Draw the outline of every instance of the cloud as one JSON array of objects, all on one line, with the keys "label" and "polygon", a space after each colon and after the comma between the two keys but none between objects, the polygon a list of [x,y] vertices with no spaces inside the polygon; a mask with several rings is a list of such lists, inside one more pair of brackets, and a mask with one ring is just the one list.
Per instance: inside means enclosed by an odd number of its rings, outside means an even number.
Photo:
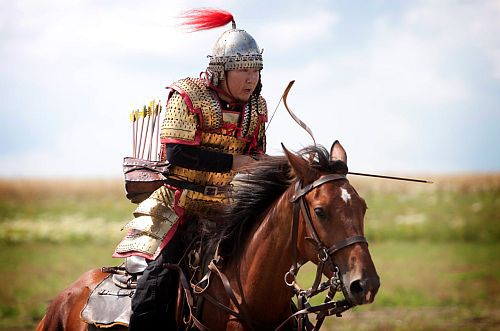
[{"label": "cloud", "polygon": [[[372,11],[346,6],[336,6],[322,1],[308,3],[298,16],[299,2],[271,10],[273,17],[254,21],[248,4],[213,0],[205,5],[226,8],[234,13],[265,50],[264,92],[272,113],[288,80],[297,79],[289,98],[290,107],[313,129],[318,141],[328,147],[334,139],[340,139],[349,151],[351,166],[358,170],[426,170],[439,162],[439,170],[455,169],[458,161],[464,169],[468,166],[453,146],[464,134],[456,128],[467,128],[467,119],[476,118],[472,136],[477,145],[489,146],[485,138],[500,138],[492,129],[492,112],[498,112],[498,102],[492,93],[500,84],[500,1],[461,2],[449,1],[442,2],[414,1],[401,7]],[[1,130],[16,135],[0,138],[19,147],[0,156],[0,176],[36,175],[119,175],[121,159],[130,149],[128,112],[155,97],[165,100],[164,86],[179,78],[196,75],[206,66],[206,58],[221,30],[188,34],[179,29],[172,18],[184,9],[200,6],[196,1],[144,2],[124,1],[119,6],[106,2],[48,0],[42,2],[21,0],[3,3],[0,15],[1,42],[0,47],[0,86],[6,86],[0,93],[4,104],[1,111],[9,114],[17,130]],[[268,131],[269,152],[281,153],[280,142],[295,150],[310,143],[310,138],[290,119],[281,105]],[[482,99],[493,100],[480,108],[488,117],[476,116],[475,110]],[[345,25],[352,24],[353,17],[359,26],[355,33]]]},{"label": "cloud", "polygon": [[327,12],[318,9],[317,11],[303,15],[284,18],[267,22],[263,22],[260,28],[256,30],[255,34],[260,36],[259,43],[265,45],[269,45],[273,52],[277,52],[281,53],[292,50],[297,51],[304,51],[309,45],[324,41],[330,37],[332,30],[338,21],[337,15],[333,12]]},{"label": "cloud", "polygon": [[[481,91],[476,87],[483,74],[478,71],[470,75],[469,71],[476,70],[477,58],[469,59],[461,66],[449,66],[460,55],[456,52],[473,44],[475,56],[486,56],[488,63],[495,65],[496,59],[488,55],[494,53],[499,41],[494,42],[488,37],[478,41],[477,31],[487,29],[498,31],[488,36],[500,35],[497,14],[492,14],[490,6],[482,4],[471,10],[470,6],[456,6],[452,4],[434,7],[432,3],[420,2],[408,10],[403,20],[395,20],[383,15],[373,20],[373,27],[364,43],[358,43],[354,49],[336,50],[332,48],[322,49],[321,54],[303,58],[302,66],[294,68],[293,76],[297,81],[289,102],[300,116],[313,130],[319,142],[328,146],[335,139],[341,139],[352,155],[350,164],[359,169],[399,171],[442,171],[459,169],[457,162],[461,162],[461,167],[467,167],[453,144],[462,138],[459,128],[466,127],[467,117],[476,111]],[[286,114],[282,113],[274,121],[270,130],[270,142],[275,145],[275,140],[286,141],[293,146],[299,146],[310,140],[305,133],[297,134],[301,129],[288,119]],[[266,74],[271,78],[290,76],[290,70],[274,70],[272,64]],[[485,134],[479,126],[472,135],[478,140]],[[483,130],[491,130],[486,119]],[[339,20],[344,20],[343,16],[339,13]],[[273,82],[274,88],[278,88],[277,83]]]},{"label": "cloud", "polygon": [[479,1],[469,2],[448,0],[448,1],[433,2],[421,1],[405,14],[405,22],[409,28],[415,29],[417,33],[428,34],[435,42],[434,46],[448,49],[458,53],[465,50],[477,48],[482,55],[486,56],[489,61],[494,68],[493,72],[495,79],[500,79],[500,40],[498,36],[500,33],[500,1],[496,0],[492,1]]}]

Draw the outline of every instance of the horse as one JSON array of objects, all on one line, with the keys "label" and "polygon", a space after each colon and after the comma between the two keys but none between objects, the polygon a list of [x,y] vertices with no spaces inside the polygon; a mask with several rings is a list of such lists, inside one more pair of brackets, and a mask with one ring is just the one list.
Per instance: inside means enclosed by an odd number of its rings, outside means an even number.
[{"label": "horse", "polygon": [[[283,146],[285,156],[268,156],[257,162],[257,166],[239,177],[230,207],[221,215],[222,221],[207,245],[215,248],[217,259],[212,260],[209,277],[209,285],[203,288],[202,295],[211,300],[205,300],[198,316],[191,315],[184,319],[188,326],[204,330],[271,330],[296,327],[296,315],[310,313],[307,308],[294,314],[291,301],[297,287],[295,276],[300,266],[309,261],[319,266],[315,283],[316,290],[322,274],[329,279],[328,284],[342,292],[350,307],[373,302],[380,285],[380,281],[370,254],[367,241],[364,236],[364,217],[368,206],[347,179],[347,154],[339,142],[335,140],[329,152],[323,146],[312,146],[305,148],[298,154],[290,152]],[[37,331],[50,330],[84,331],[91,327],[80,319],[80,313],[91,291],[107,275],[96,269],[87,272],[55,298],[49,306],[46,314],[38,326]],[[184,285],[186,299],[191,296]]]}]

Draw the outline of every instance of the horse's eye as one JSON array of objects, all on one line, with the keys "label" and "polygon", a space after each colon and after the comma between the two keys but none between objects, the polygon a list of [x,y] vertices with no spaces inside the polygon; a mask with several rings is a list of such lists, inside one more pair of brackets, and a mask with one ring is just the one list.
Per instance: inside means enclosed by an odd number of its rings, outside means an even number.
[{"label": "horse's eye", "polygon": [[323,208],[317,207],[318,208],[314,208],[314,211],[317,217],[317,218],[321,219],[325,219],[326,218],[326,214]]}]

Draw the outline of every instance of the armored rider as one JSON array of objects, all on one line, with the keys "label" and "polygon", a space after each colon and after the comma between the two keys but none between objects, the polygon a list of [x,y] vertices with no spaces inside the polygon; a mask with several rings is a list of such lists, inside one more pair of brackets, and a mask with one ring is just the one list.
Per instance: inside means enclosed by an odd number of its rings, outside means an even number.
[{"label": "armored rider", "polygon": [[260,94],[261,88],[262,53],[253,37],[245,31],[237,28],[232,14],[219,10],[195,10],[186,15],[187,23],[195,30],[211,29],[232,22],[232,28],[224,32],[216,42],[206,70],[197,78],[185,78],[171,84],[160,135],[162,145],[161,158],[171,163],[170,174],[165,185],[156,190],[145,200],[139,204],[134,213],[135,218],[126,225],[128,233],[117,247],[113,257],[127,257],[127,263],[133,259],[147,266],[142,277],[138,281],[136,292],[132,302],[132,314],[129,327],[131,331],[175,328],[175,303],[177,295],[176,274],[163,267],[163,263],[178,263],[187,245],[183,229],[196,218],[203,217],[206,211],[229,202],[230,184],[238,170],[252,162],[265,152],[265,123],[267,119],[266,102]]}]

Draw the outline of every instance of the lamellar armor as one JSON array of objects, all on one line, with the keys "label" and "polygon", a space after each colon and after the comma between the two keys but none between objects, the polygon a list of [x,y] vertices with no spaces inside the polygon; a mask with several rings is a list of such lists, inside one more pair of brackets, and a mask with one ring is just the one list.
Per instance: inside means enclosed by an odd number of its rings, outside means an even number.
[{"label": "lamellar armor", "polygon": [[[267,119],[266,101],[260,95],[261,84],[260,79],[252,97],[244,106],[242,111],[223,110],[217,91],[221,81],[226,79],[225,72],[238,69],[263,69],[262,53],[253,37],[245,31],[237,28],[232,15],[224,11],[206,12],[202,10],[194,12],[185,17],[194,19],[186,23],[193,26],[195,31],[217,27],[232,22],[232,29],[225,31],[216,41],[204,78],[188,78],[177,81],[171,87],[160,135],[162,146],[162,156],[164,161],[166,144],[176,144],[196,146],[201,150],[217,152],[234,155],[239,155],[265,152],[265,123]],[[168,184],[155,191],[151,196],[139,204],[134,213],[135,219],[127,224],[128,234],[120,243],[115,251],[114,257],[123,257],[138,255],[151,259],[155,259],[174,234],[178,225],[184,221],[187,215],[203,216],[205,212],[221,204],[229,202],[228,188],[235,175],[233,171],[221,172],[213,172],[189,169],[174,164],[169,170],[169,179],[205,189],[200,191],[186,186]]]},{"label": "lamellar armor", "polygon": [[[240,113],[223,109],[217,93],[208,86],[207,79],[187,78],[172,84],[160,133],[164,158],[164,149],[166,144],[177,144],[197,146],[199,149],[235,155],[259,153],[265,152],[265,122],[267,122],[267,107],[263,96],[253,94]],[[229,202],[229,196],[226,191],[219,193],[216,188],[224,188],[229,186],[236,173],[232,171],[224,172],[212,172],[189,169],[178,166],[171,166],[169,178],[213,189],[206,194],[188,189],[180,189],[171,185],[162,187],[156,191],[147,199],[139,204],[133,215],[137,217],[125,226],[130,231],[116,249],[114,256],[118,258],[137,254],[154,260],[174,234],[179,222],[185,214],[203,216],[206,211],[215,208],[219,204]]]},{"label": "lamellar armor", "polygon": [[[247,102],[241,115],[232,111],[223,110],[217,93],[208,87],[203,79],[186,78],[173,84],[172,89],[160,135],[162,144],[173,143],[199,146],[200,150],[206,150],[234,155],[248,154],[252,152],[264,152],[264,124],[267,120],[267,110],[265,101],[263,97],[255,95]],[[227,187],[234,177],[235,173],[231,171],[223,173],[202,171],[173,166],[170,173],[172,178],[186,181],[207,187]],[[207,195],[187,189],[181,193],[178,206],[187,210],[191,213],[198,214],[206,210],[209,205],[220,203],[227,199],[227,194],[219,194]]]}]

